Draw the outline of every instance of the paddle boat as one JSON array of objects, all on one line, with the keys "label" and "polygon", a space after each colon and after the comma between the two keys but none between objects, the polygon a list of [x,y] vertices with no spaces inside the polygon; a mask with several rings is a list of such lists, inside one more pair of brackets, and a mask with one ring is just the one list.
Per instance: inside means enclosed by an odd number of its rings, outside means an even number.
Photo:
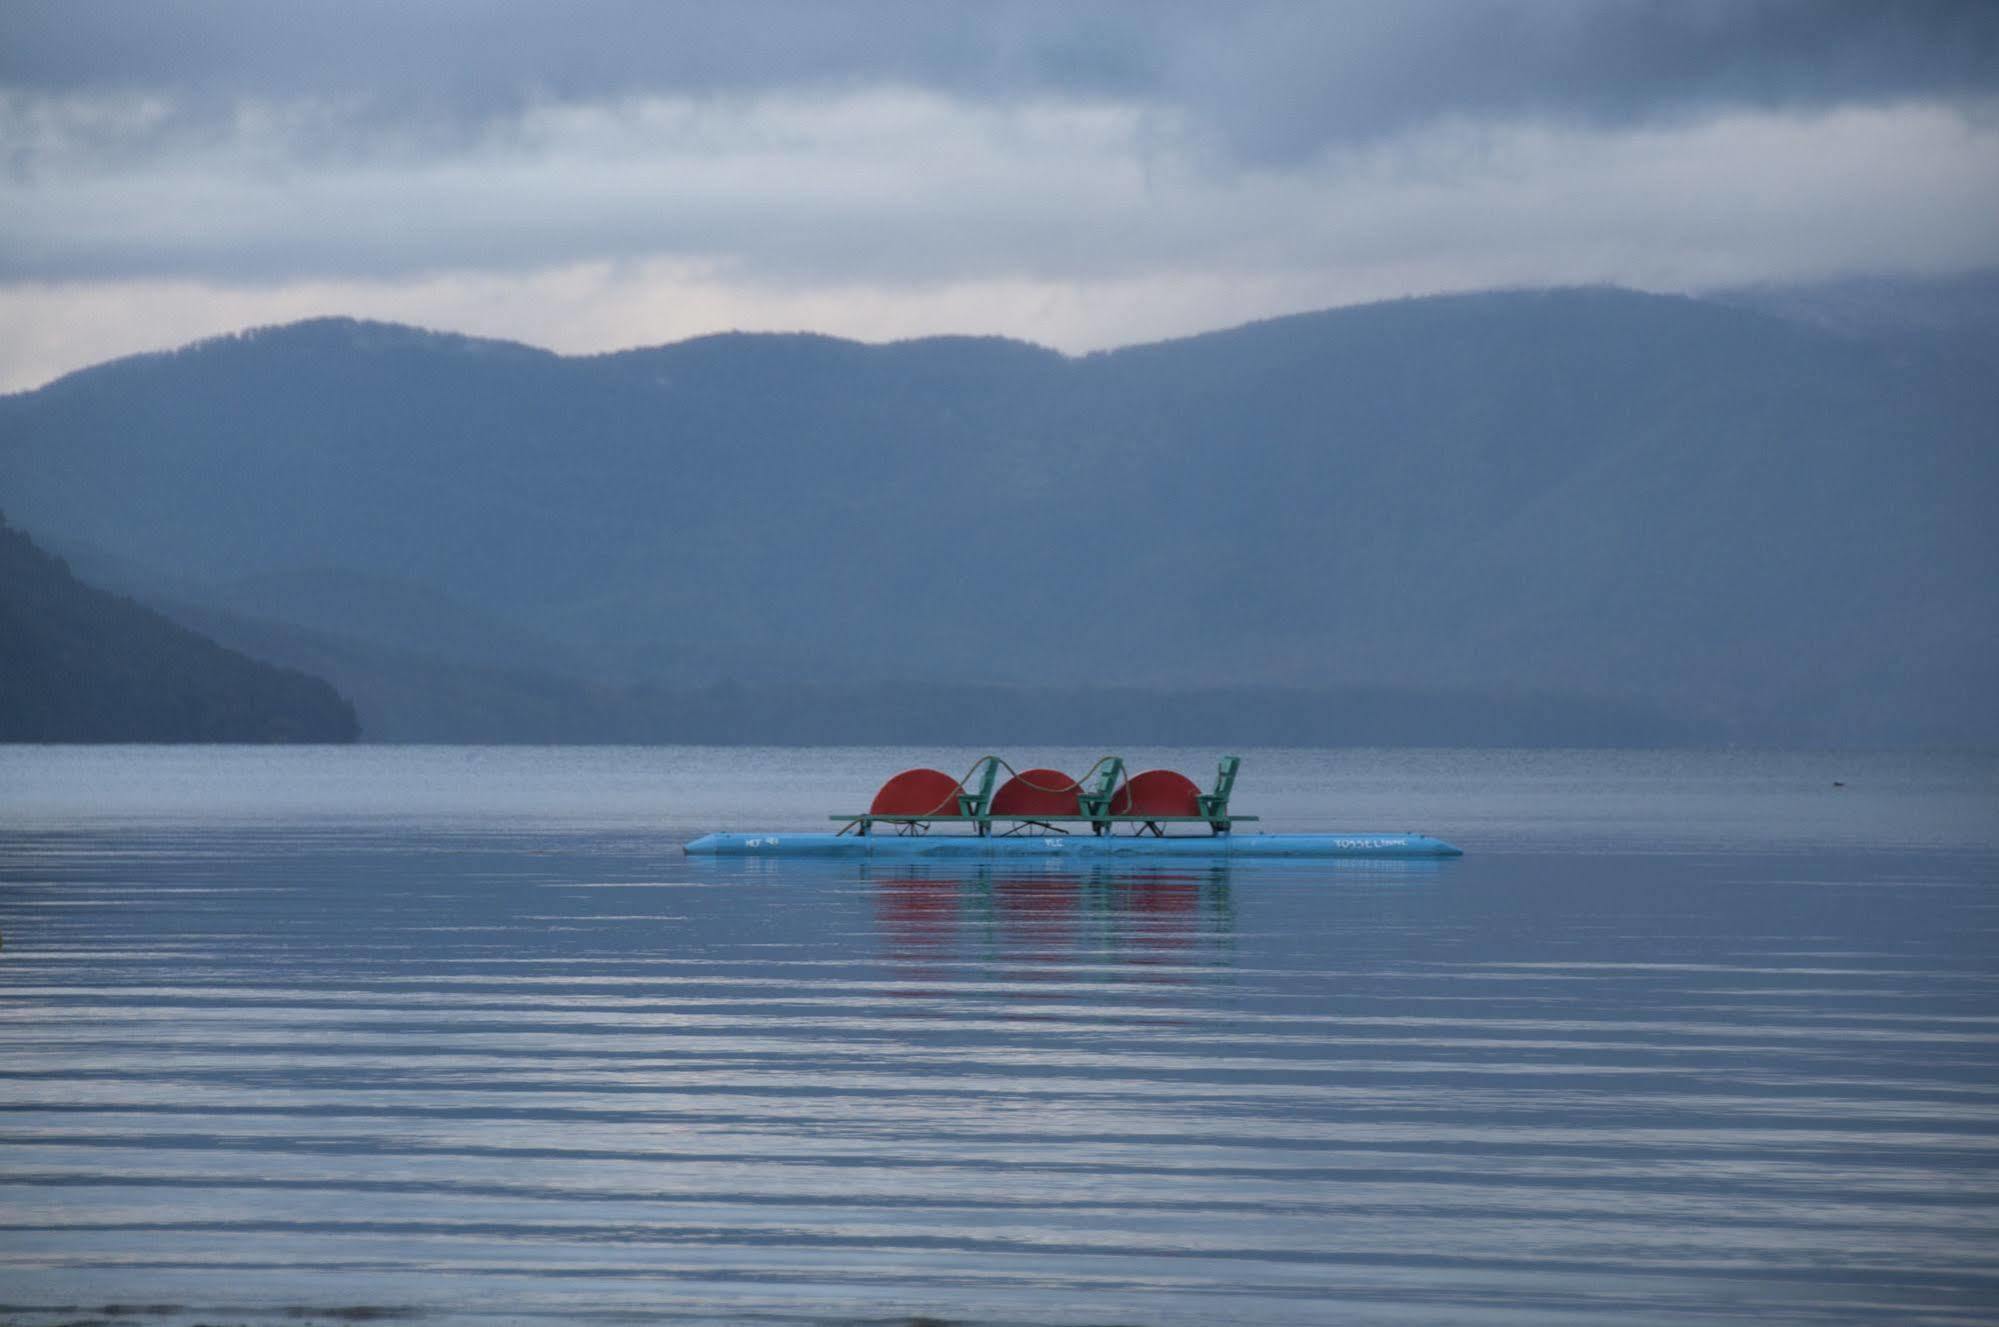
[{"label": "paddle boat", "polygon": [[[1297,858],[1432,858],[1461,856],[1461,849],[1425,833],[1347,833],[1271,834],[1235,830],[1260,818],[1232,813],[1230,802],[1240,762],[1234,755],[1221,759],[1213,787],[1205,792],[1184,774],[1163,768],[1128,774],[1122,757],[1105,756],[1077,780],[1050,768],[1018,771],[995,755],[978,759],[962,779],[932,768],[907,769],[883,783],[867,811],[830,815],[841,827],[832,833],[770,831],[709,833],[684,845],[688,855],[894,859],[1060,857],[1087,860],[1136,856],[1203,859]],[[962,832],[931,832],[941,827],[962,827]]]}]

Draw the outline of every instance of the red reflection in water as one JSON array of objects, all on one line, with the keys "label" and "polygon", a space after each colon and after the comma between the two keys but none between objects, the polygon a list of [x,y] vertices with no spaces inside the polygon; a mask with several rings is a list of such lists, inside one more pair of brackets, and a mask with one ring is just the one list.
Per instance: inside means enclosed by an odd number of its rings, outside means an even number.
[{"label": "red reflection in water", "polygon": [[1158,963],[1178,959],[1201,938],[1200,918],[1203,900],[1203,886],[1183,874],[1149,873],[1144,878],[1133,880],[1124,886],[1122,906],[1130,920],[1129,935],[1134,947],[1130,961],[1142,963]]},{"label": "red reflection in water", "polygon": [[888,957],[936,972],[946,959],[1019,964],[1029,970],[1079,962],[1115,962],[1152,966],[1185,962],[1191,952],[1224,938],[1230,924],[1227,878],[1220,869],[1207,873],[1155,869],[1094,873],[1060,872],[1034,873],[1000,872],[984,867],[960,874],[905,871],[874,880],[876,920]]},{"label": "red reflection in water", "polygon": [[893,949],[937,950],[951,947],[958,929],[959,883],[948,878],[918,877],[877,880],[874,898],[877,922]]},{"label": "red reflection in water", "polygon": [[1076,915],[1080,905],[1075,877],[1049,876],[1005,876],[992,883],[1002,947],[1009,957],[1029,963],[1046,964],[1064,961],[1072,956]]}]

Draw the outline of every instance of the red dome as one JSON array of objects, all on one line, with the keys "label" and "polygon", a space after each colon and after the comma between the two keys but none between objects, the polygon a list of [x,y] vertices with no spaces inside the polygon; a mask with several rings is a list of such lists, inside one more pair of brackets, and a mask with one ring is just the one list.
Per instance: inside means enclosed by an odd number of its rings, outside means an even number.
[{"label": "red dome", "polygon": [[1013,775],[995,794],[991,808],[993,815],[1051,816],[1076,815],[1079,809],[1077,783],[1063,772],[1049,769],[1031,769]]},{"label": "red dome", "polygon": [[1195,817],[1201,815],[1199,804],[1200,789],[1188,776],[1170,770],[1150,770],[1132,776],[1113,798],[1112,813],[1116,815],[1145,816],[1182,816]]},{"label": "red dome", "polygon": [[870,808],[870,814],[932,818],[955,817],[959,815],[957,799],[959,781],[942,771],[926,768],[915,768],[895,775],[884,784],[876,795]]}]

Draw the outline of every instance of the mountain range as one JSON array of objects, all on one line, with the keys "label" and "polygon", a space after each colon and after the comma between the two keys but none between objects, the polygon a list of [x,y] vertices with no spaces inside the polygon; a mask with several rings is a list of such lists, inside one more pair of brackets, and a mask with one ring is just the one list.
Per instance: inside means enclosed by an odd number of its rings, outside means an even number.
[{"label": "mountain range", "polygon": [[501,740],[1057,740],[1120,713],[1136,741],[1196,740],[1239,712],[1272,739],[1949,744],[1999,741],[1998,357],[1976,283],[1939,317],[1911,318],[1908,292],[1737,291],[1700,299],[1605,289],[1498,292],[1351,307],[1077,358],[1003,339],[939,338],[873,346],[812,335],[731,334],[616,354],[568,358],[520,345],[335,318],[265,329],[94,367],[0,401],[0,507],[84,574],[254,655],[321,672],[354,699],[374,739]]}]

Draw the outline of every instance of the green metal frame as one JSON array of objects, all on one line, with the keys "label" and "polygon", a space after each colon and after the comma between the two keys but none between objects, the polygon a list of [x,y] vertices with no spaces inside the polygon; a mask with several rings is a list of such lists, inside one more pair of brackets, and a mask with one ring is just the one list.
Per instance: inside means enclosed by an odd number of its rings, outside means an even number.
[{"label": "green metal frame", "polygon": [[990,831],[990,808],[994,794],[1000,762],[998,757],[989,755],[978,762],[983,768],[977,792],[967,792],[961,789],[957,796],[959,815],[974,820],[977,835],[984,836]]},{"label": "green metal frame", "polygon": [[1111,756],[1099,762],[1100,775],[1093,787],[1078,789],[1078,816],[1091,822],[1093,834],[1108,834],[1112,816],[1111,805],[1125,769],[1122,757]]},{"label": "green metal frame", "polygon": [[1212,792],[1200,795],[1197,800],[1202,815],[1208,818],[1216,833],[1226,833],[1232,818],[1229,814],[1229,803],[1240,762],[1239,756],[1229,755],[1223,757],[1218,765],[1216,781]]}]

